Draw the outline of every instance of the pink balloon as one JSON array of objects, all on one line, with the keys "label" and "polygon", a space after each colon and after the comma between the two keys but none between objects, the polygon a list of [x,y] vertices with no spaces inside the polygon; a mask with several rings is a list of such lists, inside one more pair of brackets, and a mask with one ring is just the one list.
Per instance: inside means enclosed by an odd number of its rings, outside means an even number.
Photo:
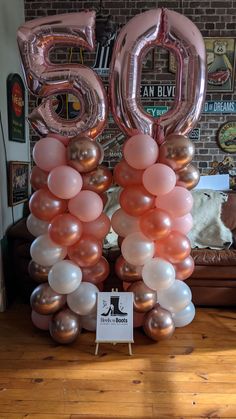
[{"label": "pink balloon", "polygon": [[49,133],[48,136],[48,138],[56,139],[60,141],[64,146],[67,146],[69,142],[70,138],[68,137],[53,133]]},{"label": "pink balloon", "polygon": [[50,191],[56,196],[62,199],[70,199],[76,196],[80,191],[82,187],[83,182],[82,177],[79,172],[72,168],[68,166],[58,166],[52,170],[49,174],[48,179],[48,186]]},{"label": "pink balloon", "polygon": [[83,190],[73,198],[69,200],[68,206],[69,212],[79,218],[83,222],[90,222],[95,220],[101,215],[103,208],[103,202],[100,196],[96,193],[92,191],[87,190]]},{"label": "pink balloon", "polygon": [[140,231],[139,222],[139,217],[134,217],[128,214],[121,208],[119,208],[113,215],[111,221],[112,227],[115,232],[120,236],[122,237],[126,237],[127,235],[137,231]]},{"label": "pink balloon", "polygon": [[191,229],[193,225],[193,219],[191,213],[187,213],[187,214],[180,217],[172,218],[172,230],[181,232],[183,234],[187,235],[187,234]]},{"label": "pink balloon", "polygon": [[49,325],[52,318],[52,315],[43,315],[38,313],[33,310],[31,314],[32,323],[39,329],[44,330],[49,330]]},{"label": "pink balloon", "polygon": [[156,195],[164,195],[170,192],[174,188],[176,181],[176,177],[175,172],[171,168],[164,164],[158,163],[151,166],[144,171],[143,176],[143,183],[145,187],[151,194]]},{"label": "pink balloon", "polygon": [[109,217],[104,213],[102,213],[98,218],[93,221],[89,222],[86,222],[82,224],[83,228],[83,234],[87,235],[91,235],[95,236],[98,240],[104,239],[105,236],[109,233],[110,229],[110,225],[111,223]]},{"label": "pink balloon", "polygon": [[156,198],[155,204],[157,208],[160,208],[165,210],[170,213],[171,216],[176,217],[180,217],[185,215],[191,211],[193,203],[193,199],[191,193],[186,189],[184,187],[176,186],[172,191],[165,195]]},{"label": "pink balloon", "polygon": [[136,169],[141,169],[139,170],[145,169],[155,163],[157,159],[158,155],[158,146],[156,142],[153,138],[148,135],[144,134],[137,134],[130,138],[125,142],[124,149],[124,157],[127,163],[132,167]]},{"label": "pink balloon", "polygon": [[33,149],[33,158],[38,167],[43,170],[48,172],[58,166],[66,165],[66,149],[62,143],[59,140],[50,138],[46,137],[39,140],[35,145]]}]

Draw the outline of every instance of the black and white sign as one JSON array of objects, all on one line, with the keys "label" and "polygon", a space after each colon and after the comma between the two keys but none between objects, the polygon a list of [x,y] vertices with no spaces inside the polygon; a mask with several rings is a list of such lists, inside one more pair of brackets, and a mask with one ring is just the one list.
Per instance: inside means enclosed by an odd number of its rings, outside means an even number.
[{"label": "black and white sign", "polygon": [[96,343],[103,342],[118,342],[129,343],[133,342],[133,293],[127,292],[98,292],[97,311]]},{"label": "black and white sign", "polygon": [[145,99],[171,99],[175,97],[175,85],[173,84],[154,84],[152,85],[142,85],[141,87],[141,91],[140,93],[142,98]]}]

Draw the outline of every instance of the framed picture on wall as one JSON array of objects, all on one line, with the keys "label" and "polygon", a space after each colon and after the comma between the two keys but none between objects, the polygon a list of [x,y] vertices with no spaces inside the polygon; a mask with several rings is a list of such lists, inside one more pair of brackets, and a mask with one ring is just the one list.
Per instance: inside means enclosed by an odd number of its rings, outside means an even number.
[{"label": "framed picture on wall", "polygon": [[[207,84],[207,92],[234,92],[235,66],[235,39],[227,37],[216,37],[214,38],[204,38],[206,48],[207,60],[208,79]],[[170,53],[169,56],[169,71],[175,74],[176,70],[176,61],[174,55]]]},{"label": "framed picture on wall", "polygon": [[9,162],[8,193],[8,198],[9,206],[14,206],[23,202],[27,201],[29,196],[29,162],[12,161]]},{"label": "framed picture on wall", "polygon": [[26,141],[25,134],[25,88],[24,84],[20,75],[16,73],[9,75],[7,79],[7,94],[8,116],[8,124],[9,140],[12,141],[20,142],[24,143]]}]

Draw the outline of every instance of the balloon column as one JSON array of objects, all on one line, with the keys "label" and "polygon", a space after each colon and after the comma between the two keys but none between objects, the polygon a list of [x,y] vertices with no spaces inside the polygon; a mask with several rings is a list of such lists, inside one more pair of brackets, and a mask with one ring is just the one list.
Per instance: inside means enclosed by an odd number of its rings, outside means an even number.
[{"label": "balloon column", "polygon": [[[39,284],[31,295],[32,321],[39,329],[48,330],[55,341],[65,344],[70,343],[79,335],[82,326],[90,330],[94,325],[96,317],[96,296],[109,272],[109,264],[102,254],[102,242],[110,228],[110,220],[103,212],[103,203],[102,194],[111,186],[112,176],[108,169],[102,165],[102,151],[95,139],[105,127],[107,116],[107,106],[106,95],[101,81],[91,69],[78,64],[58,65],[52,64],[49,59],[49,51],[55,44],[84,47],[91,50],[94,45],[95,12],[84,12],[44,18],[29,22],[20,27],[18,33],[18,40],[26,81],[31,92],[43,99],[41,105],[33,111],[29,117],[32,127],[43,137],[35,145],[33,151],[34,166],[31,175],[31,185],[35,191],[32,196],[29,204],[31,213],[27,221],[28,230],[36,237],[31,246],[32,260],[29,265],[29,273]],[[79,98],[82,110],[80,116],[72,120],[61,119],[54,111],[52,105],[53,95],[70,92]]]},{"label": "balloon column", "polygon": [[[194,154],[194,145],[186,136],[197,122],[204,102],[206,71],[204,42],[200,33],[193,23],[186,18],[173,11],[157,9],[148,11],[133,18],[121,31],[116,42],[111,66],[110,91],[113,116],[121,130],[130,137],[125,141],[123,152],[124,158],[114,169],[114,180],[123,188],[120,194],[120,208],[112,216],[112,227],[120,237],[122,255],[116,260],[116,273],[124,282],[125,289],[134,293],[134,318],[137,325],[143,324],[145,333],[154,340],[161,340],[169,337],[173,334],[175,327],[181,327],[191,322],[195,314],[194,306],[191,301],[191,291],[183,281],[193,272],[194,262],[190,255],[190,243],[186,235],[192,227],[192,218],[190,213],[192,206],[192,196],[189,190],[197,184],[199,177],[198,170],[190,163]],[[172,109],[157,120],[144,112],[140,103],[141,62],[148,49],[154,46],[161,46],[171,51],[177,59],[176,96]]]}]

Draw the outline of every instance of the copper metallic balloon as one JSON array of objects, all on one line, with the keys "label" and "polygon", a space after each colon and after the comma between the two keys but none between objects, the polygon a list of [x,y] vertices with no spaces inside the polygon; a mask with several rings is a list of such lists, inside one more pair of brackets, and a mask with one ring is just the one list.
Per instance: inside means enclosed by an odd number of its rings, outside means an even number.
[{"label": "copper metallic balloon", "polygon": [[194,261],[193,259],[190,255],[177,264],[173,264],[174,268],[176,272],[176,278],[180,280],[185,280],[193,273],[194,269]]},{"label": "copper metallic balloon", "polygon": [[72,311],[68,309],[64,309],[54,315],[50,323],[49,328],[50,334],[53,340],[61,344],[67,344],[72,343],[76,339],[79,334],[81,330],[80,320],[78,315]]},{"label": "copper metallic balloon", "polygon": [[90,267],[97,264],[102,255],[102,245],[100,241],[95,237],[91,235],[83,235],[79,241],[72,246],[68,247],[68,254],[70,259],[79,266],[83,268],[86,267]]},{"label": "copper metallic balloon", "polygon": [[140,281],[142,278],[142,266],[137,266],[129,264],[123,257],[121,254],[117,259],[115,263],[115,270],[116,274],[122,281],[131,282]]},{"label": "copper metallic balloon", "polygon": [[43,189],[44,189],[48,190],[47,179],[48,177],[48,173],[44,171],[37,166],[33,166],[30,176],[30,182],[34,190]]},{"label": "copper metallic balloon", "polygon": [[31,260],[28,266],[28,271],[31,278],[38,283],[47,282],[48,278],[48,274],[51,268],[51,266],[47,267],[45,267],[36,263],[35,261]]},{"label": "copper metallic balloon", "polygon": [[79,219],[68,213],[64,214],[61,214],[53,218],[50,223],[48,229],[48,233],[51,239],[57,244],[64,246],[70,246],[76,243],[80,239],[83,230],[81,221]]},{"label": "copper metallic balloon", "polygon": [[189,190],[193,189],[198,183],[200,178],[200,174],[198,169],[192,164],[190,164],[180,170],[176,171],[176,177],[177,181],[176,182],[176,186],[182,186],[188,189]]},{"label": "copper metallic balloon", "polygon": [[101,283],[108,277],[110,270],[110,266],[108,262],[105,257],[102,256],[98,262],[94,265],[90,267],[88,267],[82,268],[82,281],[92,283],[97,286],[97,285]]},{"label": "copper metallic balloon", "polygon": [[81,135],[71,139],[67,147],[67,158],[68,164],[74,168],[78,171],[82,173],[86,173],[91,171],[95,169],[98,165],[101,157],[101,152],[100,148],[96,142],[87,137]]},{"label": "copper metallic balloon", "polygon": [[193,158],[195,150],[195,147],[192,141],[191,141],[185,136],[176,134],[172,134],[167,137],[165,142],[161,145],[159,153],[159,161],[169,166],[174,170],[178,170],[181,169],[191,162]]},{"label": "copper metallic balloon", "polygon": [[82,177],[83,181],[83,185],[82,189],[87,189],[95,192],[99,194],[100,194],[108,190],[112,183],[112,174],[110,170],[105,166],[100,165],[102,166],[99,166],[95,169],[90,172],[83,175]]},{"label": "copper metallic balloon", "polygon": [[67,201],[59,198],[52,194],[49,190],[39,189],[31,196],[29,203],[29,208],[33,215],[41,220],[50,221],[57,215],[64,213],[67,208]]},{"label": "copper metallic balloon", "polygon": [[134,217],[137,217],[143,214],[154,206],[154,196],[149,193],[142,185],[132,185],[124,188],[120,195],[120,204],[122,209],[130,215]]},{"label": "copper metallic balloon", "polygon": [[118,162],[114,168],[113,174],[114,178],[114,183],[116,183],[121,186],[124,187],[131,185],[140,184],[142,183],[143,170],[139,170],[135,169],[128,165],[128,163],[123,159],[119,162]]},{"label": "copper metallic balloon", "polygon": [[36,287],[32,293],[30,299],[31,306],[33,310],[40,314],[41,314],[45,315],[54,313],[64,306],[66,302],[66,295],[58,294],[50,287],[48,283],[43,283]]},{"label": "copper metallic balloon", "polygon": [[156,208],[148,211],[143,214],[140,218],[140,228],[144,235],[148,237],[149,239],[153,240],[157,240],[161,239],[165,237],[170,233],[171,227],[171,219],[170,215],[166,211]]},{"label": "copper metallic balloon", "polygon": [[146,286],[143,281],[138,281],[130,285],[127,291],[129,292],[133,292],[134,294],[134,300],[133,304],[135,312],[147,312],[151,310],[155,305],[157,301],[157,295],[156,291],[153,290]]},{"label": "copper metallic balloon", "polygon": [[158,303],[150,312],[146,314],[144,321],[144,331],[146,335],[155,341],[165,340],[171,337],[174,333],[175,327],[171,314],[167,309],[163,309]]}]

